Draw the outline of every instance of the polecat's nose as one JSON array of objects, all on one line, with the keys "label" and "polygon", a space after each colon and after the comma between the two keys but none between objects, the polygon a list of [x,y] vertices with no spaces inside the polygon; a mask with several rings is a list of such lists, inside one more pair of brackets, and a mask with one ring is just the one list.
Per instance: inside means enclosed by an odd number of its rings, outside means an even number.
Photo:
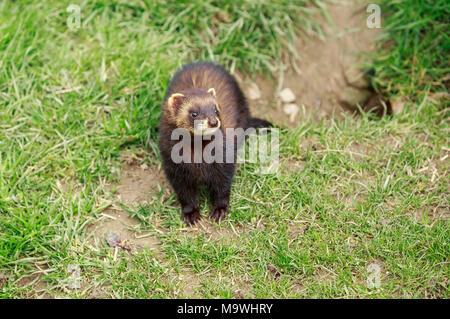
[{"label": "polecat's nose", "polygon": [[211,127],[215,127],[219,124],[218,123],[217,119],[209,119],[208,122],[209,126]]}]

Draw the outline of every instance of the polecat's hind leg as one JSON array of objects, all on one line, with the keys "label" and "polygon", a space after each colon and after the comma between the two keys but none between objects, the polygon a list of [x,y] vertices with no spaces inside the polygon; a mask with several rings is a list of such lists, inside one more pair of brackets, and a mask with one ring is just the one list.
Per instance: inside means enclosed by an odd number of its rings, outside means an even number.
[{"label": "polecat's hind leg", "polygon": [[192,183],[185,179],[181,179],[180,177],[172,176],[167,175],[177,195],[179,201],[182,207],[181,216],[186,225],[189,226],[193,225],[198,222],[201,218],[200,212],[200,208],[197,201],[197,185]]},{"label": "polecat's hind leg", "polygon": [[234,166],[227,165],[223,171],[223,176],[219,179],[210,180],[208,183],[208,187],[211,195],[211,199],[212,203],[210,217],[217,222],[219,222],[225,218],[228,212],[229,208],[229,200],[231,188],[231,184],[234,172]]}]

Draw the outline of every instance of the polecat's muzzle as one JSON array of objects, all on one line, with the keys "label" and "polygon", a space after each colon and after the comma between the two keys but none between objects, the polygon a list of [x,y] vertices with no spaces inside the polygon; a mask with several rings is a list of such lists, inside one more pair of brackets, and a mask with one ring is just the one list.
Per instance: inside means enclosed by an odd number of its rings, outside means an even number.
[{"label": "polecat's muzzle", "polygon": [[211,119],[199,120],[194,121],[194,135],[209,135],[213,134],[220,128],[221,124],[220,119],[216,118]]}]

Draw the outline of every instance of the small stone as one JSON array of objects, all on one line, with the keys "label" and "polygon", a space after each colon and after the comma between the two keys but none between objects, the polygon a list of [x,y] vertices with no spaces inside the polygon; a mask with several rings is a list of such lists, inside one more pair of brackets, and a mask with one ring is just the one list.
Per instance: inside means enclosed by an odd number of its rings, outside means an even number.
[{"label": "small stone", "polygon": [[115,233],[113,232],[109,232],[107,236],[106,235],[106,240],[109,246],[111,247],[115,247],[120,245],[121,244],[121,240],[119,236]]},{"label": "small stone", "polygon": [[256,100],[260,98],[261,98],[261,92],[259,88],[256,84],[257,83],[251,83],[250,87],[248,88],[247,95],[250,100]]},{"label": "small stone", "polygon": [[148,166],[145,162],[144,164],[143,164],[140,166],[142,170],[148,170],[149,167]]},{"label": "small stone", "polygon": [[295,104],[291,103],[287,104],[286,103],[283,107],[283,110],[289,117],[290,122],[295,122],[296,117],[299,111],[299,107]]},{"label": "small stone", "polygon": [[296,98],[294,94],[290,88],[286,88],[281,91],[280,91],[279,95],[281,99],[284,103],[290,103],[294,102]]}]

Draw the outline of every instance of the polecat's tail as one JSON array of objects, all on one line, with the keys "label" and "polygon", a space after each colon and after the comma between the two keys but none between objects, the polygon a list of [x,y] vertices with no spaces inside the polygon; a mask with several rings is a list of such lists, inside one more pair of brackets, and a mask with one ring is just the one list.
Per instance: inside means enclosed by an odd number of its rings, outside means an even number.
[{"label": "polecat's tail", "polygon": [[249,127],[258,128],[272,127],[273,126],[272,123],[269,122],[265,120],[257,118],[251,117],[249,119]]}]

